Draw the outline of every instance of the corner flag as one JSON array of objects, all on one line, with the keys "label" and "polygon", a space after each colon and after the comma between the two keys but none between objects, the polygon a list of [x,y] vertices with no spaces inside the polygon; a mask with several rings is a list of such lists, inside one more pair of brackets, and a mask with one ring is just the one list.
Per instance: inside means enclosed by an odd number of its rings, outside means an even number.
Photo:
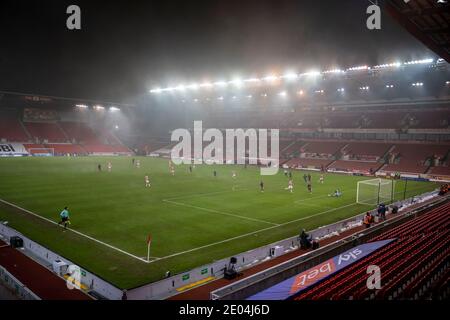
[{"label": "corner flag", "polygon": [[147,253],[147,261],[149,261],[150,257],[150,250],[152,239],[152,237],[150,233],[147,237],[147,244],[148,248]]}]

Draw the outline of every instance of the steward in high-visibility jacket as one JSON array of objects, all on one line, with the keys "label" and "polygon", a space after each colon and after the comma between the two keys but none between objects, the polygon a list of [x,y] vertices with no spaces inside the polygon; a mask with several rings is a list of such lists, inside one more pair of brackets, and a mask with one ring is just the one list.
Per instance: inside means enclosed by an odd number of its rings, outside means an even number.
[{"label": "steward in high-visibility jacket", "polygon": [[372,218],[371,214],[368,211],[364,217],[363,222],[363,223],[366,228],[369,228],[371,224]]}]

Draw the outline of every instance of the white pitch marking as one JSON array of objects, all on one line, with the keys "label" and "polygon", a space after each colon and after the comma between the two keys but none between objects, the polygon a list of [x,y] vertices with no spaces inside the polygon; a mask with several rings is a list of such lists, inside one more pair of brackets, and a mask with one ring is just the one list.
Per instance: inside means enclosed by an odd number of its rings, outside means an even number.
[{"label": "white pitch marking", "polygon": [[[76,230],[69,228],[67,230],[98,243],[103,245],[109,248],[122,253],[129,256],[142,262],[148,263],[150,262],[146,260],[118,248],[99,240],[92,237]],[[0,202],[2,202],[6,204],[22,211],[39,218],[55,225],[59,226],[57,222],[54,221],[39,215],[33,212],[18,206],[5,200],[1,199],[0,198]],[[154,257],[150,257],[153,259],[158,259],[160,258]]]},{"label": "white pitch marking", "polygon": [[188,207],[208,212],[222,215],[234,217],[241,219],[249,220],[250,221],[263,223],[268,224],[275,226],[279,226],[279,224],[274,223],[263,220],[243,216],[239,215],[211,209],[206,208],[187,204],[179,202],[177,202],[166,199],[162,201],[164,202],[176,205]]},{"label": "white pitch marking", "polygon": [[156,261],[163,260],[180,255],[213,246],[223,243],[238,239],[252,235],[261,232],[269,230],[290,224],[296,222],[309,219],[320,215],[341,209],[355,205],[358,203],[352,203],[347,205],[320,212],[310,216],[304,217],[290,221],[277,225],[258,230],[245,234],[223,240],[198,247],[184,251],[176,253],[166,256],[159,258],[155,261],[151,261],[148,263],[152,263]]},{"label": "white pitch marking", "polygon": [[165,199],[162,201],[171,200],[175,200],[189,198],[194,198],[206,196],[211,195],[227,193],[232,193],[236,191],[244,191],[249,189],[244,188],[242,189],[238,189],[234,191],[232,190],[233,191],[228,190],[215,192],[207,193],[195,194],[183,196],[171,198]]}]

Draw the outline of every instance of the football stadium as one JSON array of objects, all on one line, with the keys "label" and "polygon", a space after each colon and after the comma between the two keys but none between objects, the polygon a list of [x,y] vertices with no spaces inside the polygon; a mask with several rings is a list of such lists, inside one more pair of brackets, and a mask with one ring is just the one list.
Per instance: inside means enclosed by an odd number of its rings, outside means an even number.
[{"label": "football stadium", "polygon": [[[221,300],[340,300],[448,300],[450,296],[450,201],[447,193],[450,180],[450,90],[449,3],[431,0],[392,0],[381,3],[382,31],[371,38],[370,17],[376,20],[377,5],[368,0],[344,6],[341,12],[362,13],[358,21],[367,40],[350,35],[334,53],[335,43],[325,43],[332,56],[342,55],[327,64],[312,48],[307,63],[286,63],[278,56],[252,47],[259,38],[246,28],[240,33],[216,26],[236,23],[243,28],[249,10],[256,13],[248,22],[274,25],[274,47],[293,40],[292,35],[308,33],[296,19],[286,23],[291,33],[284,38],[276,32],[283,23],[275,19],[301,3],[285,1],[270,5],[249,1],[234,17],[230,12],[236,5],[199,2],[188,9],[186,5],[178,4],[190,18],[179,18],[190,26],[174,23],[179,16],[169,4],[152,4],[153,25],[145,20],[146,5],[114,4],[108,13],[113,15],[129,10],[129,21],[114,30],[128,48],[113,47],[100,55],[89,38],[115,37],[95,24],[105,22],[94,13],[98,4],[84,4],[65,10],[68,5],[54,3],[44,17],[51,17],[63,8],[61,17],[42,22],[46,27],[27,28],[38,23],[27,21],[17,35],[5,34],[5,51],[0,58],[10,64],[0,84],[0,299],[13,300]],[[221,42],[203,44],[226,72],[207,75],[202,70],[187,74],[203,61],[209,67],[214,58],[199,55],[182,63],[173,57],[196,54],[182,28],[197,30],[192,42],[207,40],[212,32]],[[250,67],[239,72],[228,71],[242,65],[226,56],[241,45],[252,52]],[[150,76],[140,51],[148,53],[156,76],[144,87],[136,85],[140,73]],[[91,53],[101,65],[106,75],[98,75],[88,70]],[[165,45],[165,55],[145,44],[145,32],[156,38],[159,48]],[[22,4],[1,3],[17,19]],[[332,24],[329,41],[346,30],[344,26]],[[16,46],[20,34],[36,48],[36,55],[26,50],[28,43]],[[317,5],[305,2],[313,21],[319,20]],[[375,42],[381,44],[376,57],[362,50]],[[165,27],[178,34],[166,42],[159,39]],[[320,42],[320,32],[313,31],[304,41]],[[224,22],[210,22],[194,19],[208,14]],[[76,64],[73,49],[81,43],[85,45]],[[28,18],[40,10],[33,6],[23,14]],[[267,54],[283,65],[271,68]],[[266,61],[258,71],[251,60]],[[79,70],[76,84],[69,73]],[[62,22],[61,32],[51,29]],[[31,59],[22,69],[22,59]],[[128,64],[120,65],[119,54]],[[14,28],[13,22],[2,29]],[[252,311],[264,314],[264,308]],[[50,33],[53,40],[43,40]],[[183,44],[166,44],[176,40]]]}]

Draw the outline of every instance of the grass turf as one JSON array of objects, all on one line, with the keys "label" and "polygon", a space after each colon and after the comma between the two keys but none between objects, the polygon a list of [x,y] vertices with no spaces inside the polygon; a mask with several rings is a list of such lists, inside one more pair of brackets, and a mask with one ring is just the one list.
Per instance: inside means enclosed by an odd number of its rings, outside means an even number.
[{"label": "grass turf", "polygon": [[[132,165],[130,157],[35,158],[0,158],[0,198],[52,220],[56,222],[63,207],[68,205],[71,216],[71,228],[139,257],[145,258],[147,253],[146,238],[149,232],[153,237],[151,256],[161,259],[148,264],[71,232],[64,232],[57,226],[4,204],[0,204],[0,220],[7,220],[10,225],[31,238],[121,288],[130,288],[163,278],[166,271],[170,270],[172,274],[183,272],[195,267],[297,234],[302,227],[309,230],[361,213],[371,207],[355,203],[357,182],[369,178],[332,174],[326,174],[324,184],[318,184],[319,173],[312,173],[313,194],[309,194],[302,178],[304,172],[294,170],[294,193],[285,190],[288,180],[280,169],[278,175],[261,177],[257,167],[221,166],[198,165],[191,174],[186,166],[178,166],[174,177],[169,173],[168,160],[151,158],[139,158],[141,165],[139,169]],[[419,194],[436,188],[436,184],[409,181],[406,196]],[[403,198],[404,181],[396,183],[396,198]],[[340,199],[327,196],[338,187],[344,193]],[[144,177],[148,173],[152,187],[144,188]],[[261,179],[265,182],[265,192],[261,193],[259,187]],[[112,162],[112,172],[105,171],[108,160]],[[104,171],[98,173],[97,166],[101,162]],[[237,172],[237,179],[232,179],[232,170]],[[218,177],[212,176],[215,169]]]}]

